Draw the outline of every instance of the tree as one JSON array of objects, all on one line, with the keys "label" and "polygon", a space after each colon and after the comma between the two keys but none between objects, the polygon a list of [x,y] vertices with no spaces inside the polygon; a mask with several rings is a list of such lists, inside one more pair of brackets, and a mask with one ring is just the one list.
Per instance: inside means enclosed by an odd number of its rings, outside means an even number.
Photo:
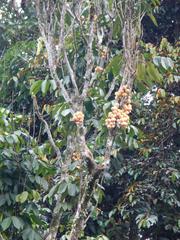
[{"label": "tree", "polygon": [[[177,97],[171,98],[171,91],[162,78],[167,78],[175,83],[172,79],[177,78],[175,67],[177,48],[173,48],[164,38],[159,48],[149,44],[145,45],[141,41],[141,21],[146,12],[154,22],[153,9],[160,3],[156,1],[64,1],[46,1],[36,0],[28,5],[27,9],[16,8],[13,17],[6,4],[4,10],[7,14],[3,24],[7,26],[8,18],[22,28],[16,32],[17,41],[7,30],[3,30],[6,42],[5,51],[1,60],[0,74],[3,78],[1,94],[2,98],[0,143],[2,169],[2,193],[1,197],[2,223],[2,238],[13,239],[79,239],[118,239],[119,233],[118,226],[122,231],[122,238],[138,238],[140,233],[143,238],[162,236],[160,232],[170,226],[177,232],[178,222],[169,218],[172,206],[178,207],[176,192],[177,187],[178,170],[175,158],[171,154],[163,161],[168,163],[164,168],[157,162],[153,166],[152,162],[158,154],[159,158],[167,152],[163,148],[172,149],[173,139],[177,132]],[[165,201],[161,202],[162,195],[167,189],[163,184],[164,179],[158,173],[154,182],[154,172],[157,167],[160,171],[169,171],[165,181],[172,186],[172,191],[166,194]],[[156,115],[174,116],[169,118],[167,134]],[[151,90],[154,104],[145,106],[143,98]],[[118,186],[121,190],[117,196],[110,196],[116,189],[116,182],[121,182]],[[110,208],[106,201],[108,196],[112,197],[113,203]],[[165,108],[172,100],[175,111]],[[158,85],[157,100],[153,91],[153,85]],[[162,216],[168,217],[167,224],[158,219]],[[158,141],[163,135],[163,147],[158,145]],[[170,212],[164,210],[168,202]],[[116,230],[108,231],[108,226],[112,226]],[[148,121],[149,113],[153,116],[152,121]],[[153,190],[157,180],[158,191]],[[98,227],[91,228],[97,220]],[[115,219],[121,219],[122,224],[117,223]],[[157,227],[157,221],[161,222],[161,228]],[[157,198],[160,204],[155,208]],[[6,184],[8,178],[14,180]],[[140,172],[138,165],[143,166]],[[157,137],[157,142],[151,139]],[[169,170],[169,165],[175,170]],[[101,207],[106,214],[101,213]],[[148,188],[150,195],[146,194]],[[107,189],[112,189],[109,194]],[[167,93],[167,99],[163,97]],[[12,185],[14,189],[11,194]]]},{"label": "tree", "polygon": [[[54,80],[65,101],[70,107],[68,111],[73,113],[72,121],[76,123],[77,129],[73,136],[69,135],[67,141],[66,147],[68,150],[66,155],[63,158],[53,138],[49,127],[39,110],[38,103],[34,95],[34,107],[38,117],[45,125],[49,140],[55,152],[62,169],[66,169],[61,174],[61,183],[67,173],[67,165],[70,165],[73,154],[77,155],[81,161],[80,168],[84,169],[85,175],[81,175],[79,198],[70,233],[70,239],[78,239],[85,226],[88,213],[86,210],[91,199],[91,194],[101,173],[109,166],[112,146],[115,133],[115,118],[117,113],[117,118],[121,117],[121,111],[124,118],[117,121],[117,126],[124,128],[128,126],[129,113],[131,110],[131,105],[130,92],[132,88],[136,69],[139,36],[140,32],[140,22],[143,15],[140,1],[128,1],[116,4],[118,10],[120,22],[123,29],[122,33],[124,52],[124,65],[123,69],[122,82],[120,87],[116,94],[116,98],[118,106],[113,107],[112,113],[109,113],[106,123],[109,130],[108,133],[106,147],[104,151],[104,162],[101,164],[96,164],[94,157],[94,153],[88,147],[86,139],[86,131],[83,123],[84,119],[83,108],[90,88],[95,82],[95,78],[94,74],[99,73],[103,72],[103,66],[97,66],[94,73],[94,68],[95,62],[93,54],[94,48],[93,44],[98,44],[95,33],[99,31],[97,19],[99,18],[98,9],[101,14],[100,6],[92,2],[87,3],[82,1],[76,4],[66,3],[67,2],[59,3],[46,2],[36,1],[36,8],[40,31],[47,51],[49,67],[52,79]],[[86,61],[84,75],[84,82],[81,84],[81,76],[78,80],[77,65],[77,50],[79,46],[78,37],[72,40],[74,45],[76,45],[76,49],[71,48],[71,55],[67,52],[66,41],[72,34],[71,29],[76,27],[76,34],[80,28],[87,50],[84,57]],[[59,225],[60,212],[56,211],[61,202],[57,202],[49,233],[46,239],[55,239]],[[63,82],[58,75],[58,63],[61,67],[61,70],[68,73],[72,84],[67,86],[72,89],[68,92]],[[87,15],[80,15],[85,7],[88,8]],[[108,10],[107,14],[116,14],[115,13],[112,6],[112,13]],[[59,22],[53,17],[59,14]],[[63,61],[65,62],[67,69],[62,67]],[[59,194],[58,201],[62,200],[61,194]],[[82,24],[82,19],[84,16],[84,30]],[[66,24],[67,13],[69,18]],[[106,41],[111,41],[109,37]],[[55,43],[55,38],[58,41]],[[107,53],[103,50],[105,55]],[[126,110],[122,110],[126,107]]]}]

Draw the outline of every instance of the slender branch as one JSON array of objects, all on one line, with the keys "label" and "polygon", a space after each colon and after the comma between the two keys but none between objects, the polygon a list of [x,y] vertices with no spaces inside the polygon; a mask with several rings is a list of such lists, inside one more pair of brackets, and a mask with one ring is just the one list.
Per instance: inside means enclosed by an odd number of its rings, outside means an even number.
[{"label": "slender branch", "polygon": [[64,85],[61,79],[59,79],[59,77],[56,71],[57,70],[52,70],[51,73],[52,78],[54,79],[56,83],[59,90],[67,103],[72,103],[72,102],[71,98]]},{"label": "slender branch", "polygon": [[[43,16],[42,16],[44,12],[42,13],[41,14],[40,0],[36,0],[36,9],[39,27],[42,37],[43,37],[46,48],[48,55],[48,60],[50,72],[52,77],[55,81],[59,90],[67,103],[71,103],[71,99],[62,81],[63,80],[60,80],[57,74],[56,67],[57,69],[57,61],[58,61],[56,49],[53,43],[53,39],[51,31],[51,29],[48,29],[47,25],[49,24],[47,20],[48,16],[47,17],[47,13]],[[61,35],[63,35],[59,38],[63,38],[64,30],[62,30]],[[62,23],[63,23],[64,20],[61,19]],[[44,9],[44,10],[46,13],[46,9]],[[63,41],[65,40],[61,39],[63,43]]]},{"label": "slender branch", "polygon": [[59,26],[60,26],[59,35],[58,51],[58,57],[61,57],[61,52],[64,45],[64,40],[65,24],[65,16],[67,9],[67,2],[68,1],[64,0],[61,12],[61,16]]},{"label": "slender branch", "polygon": [[61,166],[62,164],[62,160],[61,153],[58,147],[57,147],[53,138],[52,135],[50,128],[47,122],[43,117],[39,110],[39,108],[36,97],[34,95],[33,97],[33,104],[36,114],[41,122],[44,124],[48,137],[48,139],[55,153],[56,153],[57,159],[60,163]]},{"label": "slender branch", "polygon": [[93,51],[92,47],[93,47],[94,36],[94,32],[95,20],[94,16],[95,14],[94,5],[92,5],[90,9],[90,21],[89,36],[87,48],[86,61],[87,62],[86,66],[86,70],[85,75],[84,77],[85,81],[82,93],[82,98],[85,99],[87,95],[90,85],[90,80],[93,68],[94,63],[93,60]]},{"label": "slender branch", "polygon": [[110,166],[109,167],[110,163],[110,159],[113,145],[114,138],[114,135],[112,131],[113,130],[109,130],[107,139],[106,143],[106,147],[104,157],[104,169],[108,169]]},{"label": "slender branch", "polygon": [[112,82],[108,92],[105,97],[105,100],[108,100],[112,93],[115,87],[117,78],[118,78],[118,76],[114,78]]},{"label": "slender branch", "polygon": [[70,64],[69,60],[67,56],[66,50],[64,48],[64,53],[65,61],[67,65],[67,66],[71,79],[75,92],[76,96],[79,96],[79,92],[76,81],[75,74]]}]

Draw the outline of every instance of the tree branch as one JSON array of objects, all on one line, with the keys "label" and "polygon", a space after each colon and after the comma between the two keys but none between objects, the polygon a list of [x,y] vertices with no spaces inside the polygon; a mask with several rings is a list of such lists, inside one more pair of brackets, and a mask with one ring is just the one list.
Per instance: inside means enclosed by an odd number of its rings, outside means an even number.
[{"label": "tree branch", "polygon": [[[52,18],[49,24],[48,22],[46,8],[44,7],[45,8],[43,13],[41,13],[41,11],[40,0],[36,0],[36,9],[39,27],[42,37],[43,37],[46,48],[48,55],[48,60],[50,72],[52,77],[55,81],[57,85],[57,87],[67,103],[71,103],[71,99],[67,91],[62,82],[59,78],[56,71],[58,59],[57,56],[57,52],[55,46],[53,42],[53,36],[52,38],[51,28],[47,27],[52,23]],[[64,41],[65,40],[61,39],[64,35],[64,30],[62,30],[60,40]],[[61,19],[62,23],[63,23],[64,20]],[[44,17],[43,15],[44,13]],[[45,21],[44,19],[45,17]]]},{"label": "tree branch", "polygon": [[119,76],[118,76],[114,78],[112,82],[108,92],[105,97],[105,100],[108,100],[112,93],[115,87],[116,83],[116,81]]},{"label": "tree branch", "polygon": [[85,99],[87,95],[88,90],[90,86],[90,80],[93,68],[94,63],[93,62],[93,50],[92,50],[94,38],[94,34],[95,18],[95,11],[94,6],[92,3],[90,10],[90,20],[89,37],[87,47],[86,62],[87,62],[86,66],[86,70],[85,75],[84,77],[85,81],[82,93],[82,98]]},{"label": "tree branch", "polygon": [[75,74],[70,64],[69,60],[67,56],[66,49],[64,49],[64,53],[65,61],[67,65],[67,66],[71,79],[75,92],[75,95],[78,96],[79,96],[79,91],[77,86]]},{"label": "tree branch", "polygon": [[48,137],[48,139],[55,153],[56,153],[57,159],[60,163],[61,167],[62,165],[62,160],[61,153],[59,149],[56,145],[51,133],[50,128],[47,122],[43,117],[41,113],[39,112],[39,108],[36,97],[34,95],[33,97],[33,103],[36,114],[41,122],[44,124]]}]

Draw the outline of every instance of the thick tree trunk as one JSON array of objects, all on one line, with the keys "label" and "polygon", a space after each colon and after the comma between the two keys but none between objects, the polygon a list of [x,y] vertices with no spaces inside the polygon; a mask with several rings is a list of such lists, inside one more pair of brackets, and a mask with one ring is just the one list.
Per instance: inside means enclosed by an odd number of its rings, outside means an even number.
[{"label": "thick tree trunk", "polygon": [[57,199],[56,205],[53,211],[52,218],[52,222],[51,220],[50,227],[48,233],[45,237],[44,240],[55,240],[58,232],[61,215],[60,212],[60,203],[61,199],[60,194]]},{"label": "thick tree trunk", "polygon": [[83,232],[86,225],[86,223],[88,215],[87,208],[88,210],[88,205],[92,195],[94,187],[96,183],[96,180],[100,178],[102,171],[102,169],[98,169],[98,168],[94,170],[93,173],[86,178],[87,181],[85,187],[84,186],[84,191],[78,204],[76,212],[74,217],[72,226],[69,238],[69,240],[78,240],[80,237],[82,232]]}]

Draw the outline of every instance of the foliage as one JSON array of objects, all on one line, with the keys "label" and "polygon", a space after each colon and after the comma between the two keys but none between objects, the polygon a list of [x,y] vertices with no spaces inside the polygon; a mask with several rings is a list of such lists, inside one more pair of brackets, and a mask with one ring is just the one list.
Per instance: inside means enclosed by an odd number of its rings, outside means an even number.
[{"label": "foliage", "polygon": [[[134,103],[133,124],[137,127],[131,126],[129,133],[125,138],[128,145],[124,146],[120,136],[115,140],[119,150],[114,151],[114,156],[112,160],[111,174],[104,183],[105,191],[105,197],[102,203],[101,213],[97,219],[95,225],[90,222],[89,228],[94,232],[105,230],[107,236],[111,239],[119,239],[119,233],[123,239],[126,235],[129,240],[133,235],[133,239],[138,239],[138,233],[141,232],[142,238],[163,239],[163,238],[172,239],[178,237],[179,231],[179,215],[178,211],[179,207],[179,160],[179,122],[178,118],[179,112],[179,103],[180,99],[178,86],[179,82],[177,69],[179,47],[173,47],[168,43],[166,39],[162,39],[160,46],[155,46],[147,44],[144,53],[146,60],[144,63],[145,69],[143,72],[146,83],[148,86],[148,81],[147,77],[145,78],[147,66],[151,63],[154,70],[156,66],[162,81],[158,81],[150,82],[152,88],[148,94],[142,92],[134,95]],[[160,59],[161,61],[157,63],[154,59]],[[167,65],[163,63],[168,58]],[[138,78],[136,84],[140,81]],[[143,73],[139,72],[139,76]]]},{"label": "foliage", "polygon": [[[117,129],[113,136],[113,147],[110,153],[111,166],[103,172],[102,177],[93,184],[89,178],[89,168],[88,163],[82,161],[78,143],[77,132],[78,127],[73,121],[73,113],[72,104],[67,102],[63,97],[63,90],[59,91],[58,82],[54,77],[49,66],[49,53],[44,40],[38,31],[38,24],[35,14],[34,2],[21,12],[11,10],[5,0],[1,6],[3,16],[0,27],[2,36],[2,41],[0,64],[0,181],[0,238],[7,239],[39,240],[44,238],[50,227],[51,220],[55,214],[60,212],[61,217],[57,239],[67,240],[76,218],[77,207],[84,195],[89,198],[87,208],[79,214],[86,216],[86,228],[81,233],[81,239],[87,240],[130,239],[177,239],[180,227],[179,202],[179,135],[180,128],[179,115],[180,109],[178,59],[179,48],[178,43],[173,45],[166,38],[162,38],[159,45],[141,42],[135,81],[132,96],[132,107],[131,120],[127,129]],[[105,161],[106,141],[109,133],[105,125],[105,121],[111,108],[115,104],[114,95],[123,79],[122,69],[124,65],[122,42],[122,26],[119,25],[121,16],[114,14],[114,1],[105,1],[94,6],[98,9],[97,24],[97,33],[92,44],[92,52],[95,65],[92,69],[91,79],[93,83],[89,89],[82,108],[85,120],[87,147],[93,152],[95,164],[101,167]],[[90,7],[86,2],[80,18],[81,23],[75,24],[70,10],[66,15],[65,28],[66,36],[64,45],[71,65],[76,69],[77,87],[82,91],[85,80],[88,50],[86,41],[89,36],[90,21],[88,17]],[[57,73],[68,93],[74,94],[72,78],[65,57],[65,52],[60,54],[61,61],[57,68]],[[146,10],[150,18],[157,24],[153,14],[155,9],[159,5],[159,1],[144,1],[142,7],[142,11]],[[55,18],[53,41],[57,42],[58,25]],[[59,17],[63,6],[58,1],[55,16]],[[81,104],[77,99],[73,99],[76,108],[80,108]],[[90,184],[94,185],[91,193],[87,192]],[[49,140],[48,126],[54,142]],[[62,159],[58,157],[57,148],[61,151]],[[141,5],[137,2],[137,14]],[[68,1],[74,12],[72,1]],[[94,68],[101,65],[102,70]],[[161,15],[156,13],[157,20]],[[67,145],[68,140],[71,144]]]}]

